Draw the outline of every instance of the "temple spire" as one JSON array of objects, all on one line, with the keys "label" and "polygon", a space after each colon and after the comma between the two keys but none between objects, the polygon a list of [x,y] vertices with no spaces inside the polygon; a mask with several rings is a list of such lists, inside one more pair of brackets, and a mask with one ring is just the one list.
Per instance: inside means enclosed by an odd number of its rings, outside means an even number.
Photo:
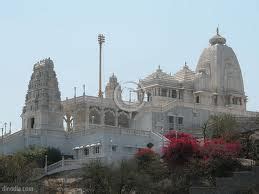
[{"label": "temple spire", "polygon": [[189,68],[186,61],[185,60],[184,67],[185,68],[189,69],[187,68]]},{"label": "temple spire", "polygon": [[216,30],[217,35],[219,35],[219,25]]}]

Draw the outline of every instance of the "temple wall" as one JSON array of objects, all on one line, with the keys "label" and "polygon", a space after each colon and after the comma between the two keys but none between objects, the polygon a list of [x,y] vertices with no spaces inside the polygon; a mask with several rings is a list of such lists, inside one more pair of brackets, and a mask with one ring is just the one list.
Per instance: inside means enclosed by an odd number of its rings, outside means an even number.
[{"label": "temple wall", "polygon": [[16,152],[20,150],[24,149],[24,140],[23,131],[21,130],[13,134],[6,136],[3,141],[2,136],[0,142],[0,146],[1,154],[5,154],[8,155]]},{"label": "temple wall", "polygon": [[[127,159],[133,156],[139,148],[145,147],[149,142],[153,142],[155,144],[154,140],[153,140],[150,132],[143,133],[142,134],[140,130],[136,131],[132,129],[117,129],[117,130],[110,128],[99,128],[99,130],[97,126],[95,132],[79,131],[75,133],[71,134],[71,138],[68,141],[71,147],[71,151],[75,156],[75,151],[72,150],[73,148],[83,146],[88,146],[100,143],[101,153],[96,155],[92,153],[92,148],[90,147],[90,153],[88,157],[107,157],[111,161],[125,159]],[[80,158],[86,157],[82,151],[79,152]],[[112,146],[116,147],[116,151],[112,149]]]}]

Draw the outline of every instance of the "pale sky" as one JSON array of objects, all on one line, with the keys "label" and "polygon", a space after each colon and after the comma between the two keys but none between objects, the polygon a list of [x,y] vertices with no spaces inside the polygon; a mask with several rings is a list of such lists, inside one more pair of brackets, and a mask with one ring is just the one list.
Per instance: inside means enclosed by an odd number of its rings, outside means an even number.
[{"label": "pale sky", "polygon": [[78,94],[82,94],[82,85],[86,83],[87,95],[96,95],[98,90],[98,50],[97,37],[98,33],[103,33],[106,37],[106,42],[104,46],[104,84],[114,71],[120,81],[135,81],[146,76],[156,70],[159,64],[164,71],[175,73],[181,68],[186,60],[191,69],[195,70],[199,57],[203,49],[208,46],[209,39],[215,34],[216,28],[219,24],[220,34],[227,39],[227,45],[234,49],[240,64],[244,81],[246,94],[248,98],[248,110],[259,110],[259,92],[257,84],[259,83],[259,1],[253,0],[242,1],[232,0],[198,0],[194,1],[188,0],[160,0],[155,1],[147,0],[131,0],[127,1],[117,0],[90,1],[84,0],[0,0],[0,65],[1,69],[0,84],[1,92],[0,109],[0,122],[12,122],[15,130],[21,128],[21,114],[33,66],[39,60],[50,57],[54,62],[62,98],[72,97],[74,85],[78,88]]}]

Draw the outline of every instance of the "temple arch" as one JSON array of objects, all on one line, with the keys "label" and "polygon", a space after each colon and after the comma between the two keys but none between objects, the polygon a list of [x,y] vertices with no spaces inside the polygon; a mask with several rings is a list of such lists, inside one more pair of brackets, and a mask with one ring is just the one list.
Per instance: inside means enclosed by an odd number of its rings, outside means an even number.
[{"label": "temple arch", "polygon": [[93,109],[90,109],[89,118],[90,123],[93,124],[101,124],[101,115],[99,110],[95,108],[91,108]]},{"label": "temple arch", "polygon": [[106,110],[104,114],[104,124],[107,125],[115,126],[115,115],[114,111],[110,110]]},{"label": "temple arch", "polygon": [[118,118],[118,126],[128,128],[129,126],[129,118],[128,114],[127,114],[124,112],[120,112]]}]

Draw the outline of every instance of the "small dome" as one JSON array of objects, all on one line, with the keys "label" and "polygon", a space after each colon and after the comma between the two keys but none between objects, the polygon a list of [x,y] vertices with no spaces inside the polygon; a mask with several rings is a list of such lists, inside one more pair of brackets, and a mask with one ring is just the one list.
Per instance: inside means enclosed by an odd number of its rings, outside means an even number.
[{"label": "small dome", "polygon": [[219,36],[219,32],[218,27],[216,32],[218,33],[212,37],[209,41],[211,45],[220,44],[225,44],[226,43],[226,39],[220,35]]}]

